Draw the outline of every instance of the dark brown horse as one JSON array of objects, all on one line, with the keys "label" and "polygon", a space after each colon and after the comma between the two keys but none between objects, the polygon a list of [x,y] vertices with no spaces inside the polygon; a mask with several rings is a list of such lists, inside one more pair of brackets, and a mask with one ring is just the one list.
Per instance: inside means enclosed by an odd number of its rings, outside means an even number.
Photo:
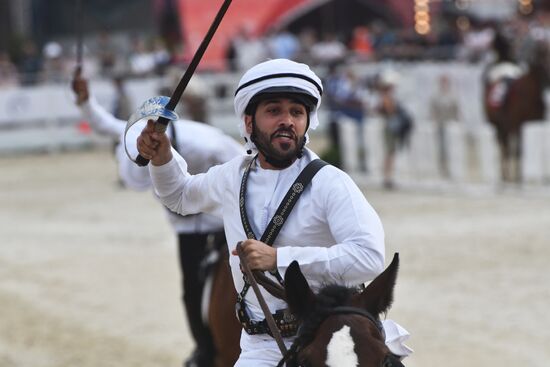
[{"label": "dark brown horse", "polygon": [[[335,340],[349,335],[355,345],[354,349],[357,367],[396,367],[403,366],[397,357],[391,353],[385,343],[384,333],[379,317],[381,313],[387,312],[393,301],[393,293],[399,265],[399,257],[396,253],[389,267],[374,280],[360,294],[351,289],[341,286],[333,285],[325,287],[316,296],[311,290],[296,261],[291,264],[285,274],[285,291],[289,307],[303,322],[295,342],[280,365],[320,367],[347,366],[339,355],[341,347]],[[239,344],[241,328],[235,314],[236,295],[228,260],[228,254],[225,248],[216,265],[214,275],[208,316],[211,330],[217,350],[216,367],[234,366],[240,352]],[[336,358],[339,362],[332,362]]]},{"label": "dark brown horse", "polygon": [[[541,121],[545,116],[544,89],[548,83],[550,62],[548,44],[537,40],[532,48],[533,52],[527,69],[524,73],[516,75],[513,71],[507,75],[502,63],[495,64],[492,69],[489,69],[486,75],[500,67],[505,72],[494,78],[485,78],[484,89],[484,106],[487,119],[495,128],[500,149],[502,177],[503,181],[520,181],[521,163],[521,129],[526,121]],[[494,47],[500,61],[509,62],[506,64],[511,65],[509,55],[509,46],[502,36],[498,35],[495,39]]]},{"label": "dark brown horse", "polygon": [[216,353],[215,367],[222,367],[233,366],[239,357],[240,351],[240,344],[241,326],[236,316],[235,307],[237,299],[237,293],[235,289],[229,264],[228,251],[226,246],[224,246],[212,274],[213,274],[211,295],[208,310],[208,318],[209,324],[217,354]]},{"label": "dark brown horse", "polygon": [[302,322],[297,338],[279,367],[285,362],[287,366],[334,367],[332,366],[389,367],[403,366],[397,357],[391,353],[385,343],[384,333],[379,316],[390,308],[393,300],[393,292],[397,275],[399,259],[396,253],[391,263],[385,271],[376,278],[360,294],[351,289],[335,285],[324,287],[317,295],[312,292],[296,261],[291,264],[285,274],[286,295],[290,308]]}]

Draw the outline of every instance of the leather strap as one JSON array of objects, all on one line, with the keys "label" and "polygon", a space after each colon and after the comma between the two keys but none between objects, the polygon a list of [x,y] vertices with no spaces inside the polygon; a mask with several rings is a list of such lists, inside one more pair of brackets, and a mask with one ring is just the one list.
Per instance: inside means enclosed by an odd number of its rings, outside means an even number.
[{"label": "leather strap", "polygon": [[[260,241],[272,246],[275,240],[300,196],[304,191],[318,171],[328,163],[320,159],[315,159],[308,164],[302,171],[289,189],[268,225],[261,238]],[[247,238],[252,239],[257,238],[251,227],[246,210],[246,190],[249,173],[252,166],[257,161],[257,155],[251,161],[245,170],[242,178],[240,190],[240,198],[239,202],[241,219]],[[250,286],[245,274],[244,279],[245,284],[242,291],[239,294],[239,302],[243,300]],[[280,298],[280,292],[272,292],[273,284],[269,284],[269,286],[264,288],[271,294],[276,297]],[[267,279],[261,272],[253,271],[259,283],[263,285],[262,278]],[[282,284],[283,280],[278,271],[274,270],[271,274]]]}]

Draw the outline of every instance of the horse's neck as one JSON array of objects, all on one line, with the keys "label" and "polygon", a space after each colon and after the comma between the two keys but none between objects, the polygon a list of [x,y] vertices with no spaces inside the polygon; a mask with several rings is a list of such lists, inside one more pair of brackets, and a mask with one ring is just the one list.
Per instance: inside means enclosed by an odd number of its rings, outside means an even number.
[{"label": "horse's neck", "polygon": [[528,73],[528,78],[532,80],[534,84],[538,86],[541,90],[544,89],[545,85],[548,85],[550,75],[548,75],[547,66],[540,62],[530,65]]}]

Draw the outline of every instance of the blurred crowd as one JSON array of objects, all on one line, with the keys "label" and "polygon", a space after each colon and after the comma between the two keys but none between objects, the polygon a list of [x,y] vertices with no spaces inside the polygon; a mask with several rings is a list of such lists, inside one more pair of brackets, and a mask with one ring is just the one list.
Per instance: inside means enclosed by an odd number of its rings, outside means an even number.
[{"label": "blurred crowd", "polygon": [[[228,71],[241,71],[267,58],[289,58],[316,66],[326,66],[344,61],[373,62],[387,60],[457,60],[467,62],[485,62],[491,58],[490,50],[496,26],[502,27],[519,42],[529,34],[550,32],[550,26],[547,17],[515,17],[497,25],[488,21],[472,21],[468,18],[438,21],[429,34],[422,36],[409,29],[394,29],[379,21],[356,27],[345,39],[341,34],[327,32],[321,35],[309,28],[297,33],[284,29],[272,31],[261,37],[257,37],[247,28],[241,29],[228,44],[225,54],[225,64]],[[170,65],[185,64],[186,60],[182,59],[180,50],[167,50],[161,38],[141,35],[113,34],[102,32],[85,40],[84,60],[89,78],[110,78],[121,75],[138,78],[164,74]],[[26,40],[18,48],[17,52],[10,54],[0,50],[0,87],[61,82],[68,79],[75,64],[75,41],[50,41],[41,46],[30,40]]]}]

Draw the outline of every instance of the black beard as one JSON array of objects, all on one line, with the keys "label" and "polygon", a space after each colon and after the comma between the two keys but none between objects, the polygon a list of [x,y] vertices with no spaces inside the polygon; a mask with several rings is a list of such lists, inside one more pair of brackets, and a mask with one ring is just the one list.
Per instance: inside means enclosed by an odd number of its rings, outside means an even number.
[{"label": "black beard", "polygon": [[302,155],[302,151],[305,141],[304,136],[298,136],[293,134],[293,138],[295,147],[282,152],[276,149],[271,142],[271,138],[282,131],[291,131],[286,129],[280,129],[270,136],[268,134],[261,131],[256,127],[255,121],[253,121],[253,130],[251,136],[251,141],[255,144],[257,148],[264,156],[267,162],[277,168],[285,168],[290,166],[293,162],[295,158],[300,158]]}]

